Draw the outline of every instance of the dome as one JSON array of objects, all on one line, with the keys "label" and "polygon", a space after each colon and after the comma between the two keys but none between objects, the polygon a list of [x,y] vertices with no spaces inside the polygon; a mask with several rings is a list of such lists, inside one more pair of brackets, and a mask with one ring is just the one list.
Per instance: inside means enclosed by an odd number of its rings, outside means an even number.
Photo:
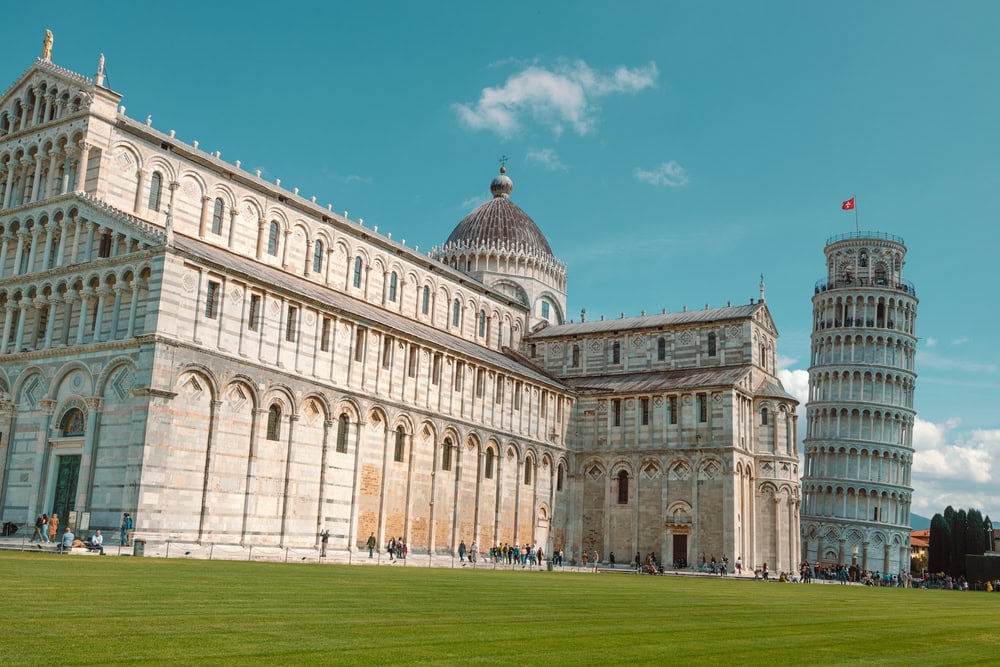
[{"label": "dome", "polygon": [[509,196],[513,189],[513,183],[506,173],[506,169],[501,167],[500,174],[492,180],[490,187],[493,198],[477,208],[460,221],[448,238],[445,244],[446,248],[455,245],[496,248],[523,247],[528,253],[554,258],[548,242],[535,222],[519,207],[510,200]]}]

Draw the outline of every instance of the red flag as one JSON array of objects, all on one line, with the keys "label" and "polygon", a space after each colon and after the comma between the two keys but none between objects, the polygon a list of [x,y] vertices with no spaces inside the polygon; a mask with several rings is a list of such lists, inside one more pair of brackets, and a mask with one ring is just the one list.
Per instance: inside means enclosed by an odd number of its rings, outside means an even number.
[{"label": "red flag", "polygon": [[842,202],[842,210],[851,210],[855,208],[855,197],[853,197],[848,200]]}]

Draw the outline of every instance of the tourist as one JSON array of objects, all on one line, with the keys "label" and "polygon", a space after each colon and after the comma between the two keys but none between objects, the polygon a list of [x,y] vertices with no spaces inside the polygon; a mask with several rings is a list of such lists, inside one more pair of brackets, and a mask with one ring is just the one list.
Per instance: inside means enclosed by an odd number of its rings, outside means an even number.
[{"label": "tourist", "polygon": [[329,538],[329,532],[326,528],[320,533],[321,545],[321,552],[320,557],[326,557],[327,553],[328,544]]},{"label": "tourist", "polygon": [[478,548],[477,543],[474,539],[470,547],[469,555],[469,559],[471,563],[476,563],[478,556]]},{"label": "tourist", "polygon": [[51,541],[48,535],[49,521],[49,517],[44,512],[42,515],[41,541],[47,542]]},{"label": "tourist", "polygon": [[103,542],[103,536],[100,530],[96,530],[94,535],[84,546],[90,551],[99,551],[99,555],[104,555]]},{"label": "tourist", "polygon": [[59,517],[57,513],[54,513],[51,517],[48,523],[48,542],[54,542],[57,538],[59,521]]},{"label": "tourist", "polygon": [[463,539],[460,543],[458,550],[458,554],[460,559],[460,562],[464,563],[467,550],[464,540]]},{"label": "tourist", "polygon": [[609,565],[612,570],[615,566],[615,557],[613,551],[609,553]]},{"label": "tourist", "polygon": [[389,541],[386,546],[386,550],[389,556],[391,562],[394,558],[395,551],[396,549],[396,545],[395,538],[390,537]]},{"label": "tourist", "polygon": [[765,581],[769,581],[769,572],[767,563],[765,562],[762,567],[762,579]]},{"label": "tourist", "polygon": [[69,526],[66,525],[59,548],[59,552],[62,553],[71,549],[74,544],[75,537]]},{"label": "tourist", "polygon": [[33,535],[30,541],[34,542],[37,537],[40,543],[42,539],[41,535],[43,527],[42,516],[40,513],[36,518]]},{"label": "tourist", "polygon": [[737,559],[736,564],[735,566],[737,575],[741,575],[743,566],[742,563],[742,558],[740,555]]},{"label": "tourist", "polygon": [[374,533],[371,533],[367,541],[367,546],[369,550],[369,559],[373,559],[374,550],[377,545],[377,541]]},{"label": "tourist", "polygon": [[123,514],[120,531],[120,543],[124,546],[129,546],[130,539],[131,535],[130,534],[133,527],[133,521],[128,512]]}]

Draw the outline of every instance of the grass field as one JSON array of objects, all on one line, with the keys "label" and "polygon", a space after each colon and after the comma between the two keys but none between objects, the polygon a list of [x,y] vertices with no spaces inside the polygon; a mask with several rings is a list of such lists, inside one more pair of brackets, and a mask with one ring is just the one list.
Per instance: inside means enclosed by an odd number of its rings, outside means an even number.
[{"label": "grass field", "polygon": [[1000,594],[787,584],[696,578],[468,570],[64,556],[0,552],[4,586],[0,623],[0,665],[79,664],[435,664],[572,665],[665,664],[996,664],[1000,658]]}]

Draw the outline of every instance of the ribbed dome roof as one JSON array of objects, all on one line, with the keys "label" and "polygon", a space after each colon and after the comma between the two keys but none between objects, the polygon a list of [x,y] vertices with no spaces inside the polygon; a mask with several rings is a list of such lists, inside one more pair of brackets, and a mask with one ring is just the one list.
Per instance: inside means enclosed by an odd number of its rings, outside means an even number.
[{"label": "ribbed dome roof", "polygon": [[483,247],[512,247],[521,246],[536,254],[550,257],[554,257],[548,242],[535,222],[519,207],[510,200],[509,196],[513,189],[513,184],[510,178],[506,176],[506,169],[501,167],[500,175],[493,179],[490,187],[493,199],[483,204],[470,213],[456,226],[445,243],[446,248],[453,244]]}]

